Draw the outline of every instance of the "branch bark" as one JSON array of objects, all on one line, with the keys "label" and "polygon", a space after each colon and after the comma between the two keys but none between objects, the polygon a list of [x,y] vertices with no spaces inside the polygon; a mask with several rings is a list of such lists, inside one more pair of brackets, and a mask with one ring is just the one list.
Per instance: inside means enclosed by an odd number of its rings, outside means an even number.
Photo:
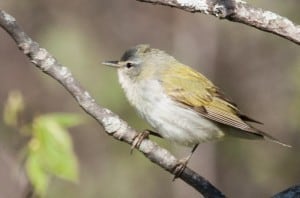
[{"label": "branch bark", "polygon": [[218,17],[221,19],[226,19],[230,21],[242,23],[246,25],[254,27],[260,30],[272,33],[281,37],[289,40],[299,45],[300,43],[300,26],[293,23],[292,21],[273,12],[264,10],[259,8],[255,8],[251,6],[245,2],[241,0],[137,0],[137,1],[168,6],[173,7],[194,13],[197,12],[208,14]]},{"label": "branch bark", "polygon": [[283,191],[276,194],[277,195],[272,196],[272,198],[295,198],[300,197],[300,185],[297,185],[290,187],[287,189],[283,190]]},{"label": "branch bark", "polygon": [[[15,41],[19,48],[29,59],[35,66],[51,77],[56,80],[73,96],[84,111],[97,120],[99,124],[103,126],[106,132],[118,140],[131,144],[138,133],[117,115],[108,109],[104,108],[97,104],[93,98],[89,94],[72,75],[68,68],[62,65],[45,49],[40,47],[38,43],[32,40],[22,29],[16,22],[16,19],[2,10],[0,10],[0,25]],[[141,152],[150,160],[172,174],[173,174],[175,168],[179,161],[171,153],[165,149],[160,147],[155,143],[150,140],[146,139],[143,140],[138,149]],[[180,178],[199,192],[205,197],[215,197],[213,198],[225,197],[225,195],[204,178],[192,170],[187,167],[182,174]]]}]

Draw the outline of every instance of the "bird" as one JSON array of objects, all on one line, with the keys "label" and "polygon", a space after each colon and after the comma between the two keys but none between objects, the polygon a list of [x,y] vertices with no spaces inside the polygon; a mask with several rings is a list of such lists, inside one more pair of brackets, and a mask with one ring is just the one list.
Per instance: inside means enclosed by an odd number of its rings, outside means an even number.
[{"label": "bird", "polygon": [[220,88],[216,86],[207,78],[199,72],[180,62],[173,57],[162,50],[152,48],[147,44],[140,44],[125,51],[120,60],[110,61],[105,61],[101,64],[117,68],[119,82],[124,91],[129,103],[135,108],[142,118],[146,120],[152,127],[156,131],[147,130],[140,134],[133,145],[135,148],[147,136],[151,134],[162,137],[176,143],[183,145],[192,147],[192,150],[188,156],[181,161],[181,166],[178,170],[177,176],[182,172],[199,144],[215,140],[221,139],[227,136],[249,139],[265,140],[277,143],[283,146],[291,147],[285,144],[270,135],[251,125],[251,123],[261,123],[241,112],[236,104],[228,97],[224,93]]}]

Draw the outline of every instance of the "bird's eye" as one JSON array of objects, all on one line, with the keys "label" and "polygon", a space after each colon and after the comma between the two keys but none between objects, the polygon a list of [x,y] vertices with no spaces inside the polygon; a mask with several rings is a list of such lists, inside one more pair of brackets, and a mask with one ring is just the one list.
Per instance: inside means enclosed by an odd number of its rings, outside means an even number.
[{"label": "bird's eye", "polygon": [[129,61],[126,65],[127,68],[131,68],[133,66],[131,62],[130,64]]}]

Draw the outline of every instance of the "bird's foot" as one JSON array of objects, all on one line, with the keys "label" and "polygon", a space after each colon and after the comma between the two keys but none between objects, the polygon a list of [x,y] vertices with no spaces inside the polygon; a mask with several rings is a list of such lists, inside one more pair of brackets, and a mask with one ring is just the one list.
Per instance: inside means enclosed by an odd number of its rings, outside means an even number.
[{"label": "bird's foot", "polygon": [[173,172],[174,176],[173,181],[179,177],[180,177],[183,172],[185,169],[191,157],[190,155],[184,158],[179,160],[179,161],[176,165]]},{"label": "bird's foot", "polygon": [[185,169],[187,165],[187,164],[191,158],[193,154],[197,148],[199,144],[196,144],[192,149],[189,155],[186,157],[180,160],[179,161],[177,165],[175,166],[174,171],[173,170],[174,176],[173,181],[179,177],[180,177],[183,172]]},{"label": "bird's foot", "polygon": [[132,153],[134,148],[138,148],[143,140],[146,139],[150,138],[149,137],[150,131],[148,130],[144,130],[144,131],[136,135],[133,140],[130,152],[131,155]]}]

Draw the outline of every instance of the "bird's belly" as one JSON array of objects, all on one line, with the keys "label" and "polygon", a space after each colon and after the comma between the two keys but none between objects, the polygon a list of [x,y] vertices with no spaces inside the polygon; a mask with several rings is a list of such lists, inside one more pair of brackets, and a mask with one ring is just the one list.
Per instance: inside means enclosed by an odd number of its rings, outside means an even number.
[{"label": "bird's belly", "polygon": [[161,135],[165,138],[180,144],[188,146],[192,146],[196,144],[221,138],[224,134],[217,124],[199,115],[198,113],[179,104],[164,94],[162,93],[157,94],[157,89],[154,93],[152,90],[151,94],[144,94],[141,100],[143,100],[142,105],[134,105],[143,118]]},{"label": "bird's belly", "polygon": [[190,110],[170,104],[160,104],[155,107],[149,109],[149,112],[142,115],[150,124],[154,128],[165,138],[183,145],[191,146],[200,143],[220,138],[224,135],[220,128],[214,123],[207,119]]}]

